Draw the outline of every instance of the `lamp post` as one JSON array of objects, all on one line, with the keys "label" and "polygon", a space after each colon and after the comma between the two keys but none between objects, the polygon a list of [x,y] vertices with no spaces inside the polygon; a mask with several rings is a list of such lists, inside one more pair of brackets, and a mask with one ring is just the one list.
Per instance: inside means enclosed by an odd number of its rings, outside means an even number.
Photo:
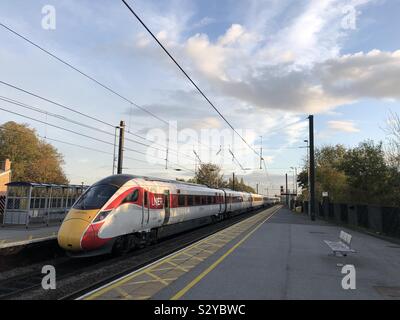
[{"label": "lamp post", "polygon": [[315,180],[316,176],[315,161],[314,137],[314,116],[310,114],[308,118],[309,120],[309,159],[310,181],[310,200],[311,204],[310,209],[310,217],[312,221],[315,221],[316,217],[315,216],[316,212],[315,207]]},{"label": "lamp post", "polygon": [[290,168],[294,170],[294,188],[293,192],[294,190],[297,198],[297,167],[292,167]]},{"label": "lamp post", "polygon": [[307,146],[306,145],[307,151],[307,172],[308,186],[307,191],[308,189],[308,214],[310,215],[311,204],[310,183],[310,168],[309,163],[310,165],[309,158],[309,140],[304,140]]},{"label": "lamp post", "polygon": [[112,172],[113,176],[115,173],[115,169],[116,165],[115,164],[117,160],[116,154],[117,140],[117,130],[121,128],[119,126],[115,126],[114,139],[114,143],[113,160],[113,167]]}]

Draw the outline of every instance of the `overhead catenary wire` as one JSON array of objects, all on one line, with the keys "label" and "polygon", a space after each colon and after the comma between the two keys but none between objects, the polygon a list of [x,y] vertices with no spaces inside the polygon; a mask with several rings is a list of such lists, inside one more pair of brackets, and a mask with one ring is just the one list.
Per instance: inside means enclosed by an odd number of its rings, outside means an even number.
[{"label": "overhead catenary wire", "polygon": [[19,33],[2,23],[0,23],[0,26],[29,43],[48,55],[52,57],[65,65],[79,73],[83,76],[96,83],[100,86],[129,103],[133,105],[139,109],[155,118],[168,125],[169,123],[151,112],[132,101],[116,91],[110,87],[104,84],[93,77],[82,71],[68,62],[60,58],[46,49],[32,41],[26,37]]},{"label": "overhead catenary wire", "polygon": [[[113,155],[115,154],[108,152],[91,147],[85,146],[78,144],[70,142],[65,141],[58,139],[42,136],[38,134],[37,135],[39,138],[60,143],[87,150],[114,156]],[[131,160],[144,163],[148,163],[148,161],[135,158],[129,156],[125,156],[125,158]],[[0,127],[0,131],[6,131],[6,130],[10,131],[14,131],[17,129],[13,128],[13,129],[8,128]],[[182,170],[188,171],[192,171],[192,170],[184,168]],[[156,165],[163,166],[160,164],[155,163],[154,165]],[[141,168],[134,168],[137,169],[143,169]],[[145,169],[151,169],[149,168],[142,168]]]},{"label": "overhead catenary wire", "polygon": [[[29,39],[25,36],[0,22],[0,26],[12,33],[43,52],[90,80],[94,82],[108,91],[113,94],[128,102],[132,105],[164,123],[169,124],[169,122],[161,118],[137,104],[114,89],[98,80],[94,77],[85,72],[41,46]],[[259,156],[260,156],[255,149],[248,144],[244,139],[225,118],[197,85],[166,49],[139,17],[135,14],[126,1],[123,1],[127,7],[131,9],[132,12],[158,43],[196,88],[221,117],[232,129],[247,145],[251,149]],[[22,89],[2,81],[0,81],[3,85],[7,85],[21,91],[34,96],[47,102],[54,103],[59,106],[94,120],[115,128],[114,125],[102,120],[61,104]],[[170,151],[178,153],[178,151],[169,148],[127,130],[128,133],[141,139],[149,141],[162,147],[170,150]],[[181,155],[191,159],[193,158],[185,154],[179,153]],[[141,144],[140,142],[134,140],[130,140],[132,143]],[[141,143],[145,146],[160,150],[160,149]],[[279,131],[275,129],[269,132]],[[285,127],[298,123],[296,122]]]},{"label": "overhead catenary wire", "polygon": [[[108,85],[101,82],[94,77],[85,72],[41,46],[3,23],[0,23],[0,26],[43,52],[53,58],[90,80],[94,82],[111,93],[130,103],[131,106],[134,106],[166,124],[170,124],[168,122],[137,104],[130,99],[124,96]],[[169,53],[147,27],[133,11],[139,20],[155,39],[164,50],[181,70],[188,78],[196,88],[217,112],[222,118],[232,129],[247,145],[254,152],[259,156],[260,156],[234,128],[220,112],[197,85],[180,66],[174,58]],[[127,129],[128,134],[133,135],[141,139],[149,141],[174,152],[178,153],[178,151],[169,148],[134,133]],[[87,116],[94,120],[99,121],[104,124],[115,127],[114,125],[80,112],[77,112],[81,115]],[[180,153],[179,154],[191,159],[193,159],[188,155]],[[33,95],[39,98],[44,98],[37,95]],[[141,144],[137,141],[130,141],[139,144]],[[59,106],[66,107],[65,105],[58,104]],[[68,109],[71,111],[77,111],[70,108]],[[0,83],[7,85],[6,83],[0,81]],[[46,102],[52,102],[49,98]],[[10,85],[16,89],[18,87]],[[125,1],[123,2],[129,7]],[[23,92],[27,93],[29,92],[25,91]],[[153,146],[145,145],[149,147]]]},{"label": "overhead catenary wire", "polygon": [[207,96],[194,81],[177,61],[172,55],[158,39],[154,34],[138,15],[126,1],[122,0],[122,1],[128,9],[135,17],[146,30],[162,49],[185,76],[189,81],[203,97],[208,103],[217,113],[240,138],[254,153],[260,156],[258,152],[240,135],[229,121],[225,117]]},{"label": "overhead catenary wire", "polygon": [[[84,137],[98,142],[112,146],[114,146],[114,143],[107,141],[94,137],[66,128],[38,119],[25,115],[21,114],[17,112],[6,109],[1,106],[0,105],[0,110],[12,114],[31,120],[40,123],[62,130],[72,133],[76,135]],[[154,158],[163,159],[158,157],[152,155],[148,155],[147,153],[137,150],[125,147],[125,150]],[[189,171],[193,171],[178,164],[174,163],[172,164],[179,166],[184,169]]]},{"label": "overhead catenary wire", "polygon": [[[65,141],[53,138],[51,138],[47,136],[43,136],[39,134],[36,133],[36,134],[39,138],[56,142],[72,146],[77,147],[91,151],[93,151],[109,155],[113,155],[113,153],[91,147],[85,146],[78,144]],[[0,130],[7,131],[18,131],[18,129],[14,128],[12,129],[8,128],[0,127]]]},{"label": "overhead catenary wire", "polygon": [[[25,36],[18,32],[14,30],[10,27],[0,22],[0,26],[12,33],[43,52],[53,58],[90,80],[109,92],[117,96],[130,104],[130,105],[135,107],[167,125],[171,125],[167,120],[163,119],[145,108],[134,102],[130,99],[124,96],[108,85],[106,85],[87,73],[76,67],[70,63],[36,43],[29,39]],[[128,133],[149,141],[147,138],[138,135],[131,132],[129,127]],[[3,84],[7,84],[4,81]],[[16,86],[13,88],[17,89]],[[111,123],[107,125],[112,125]],[[165,146],[162,147],[166,148]]]},{"label": "overhead catenary wire", "polygon": [[24,93],[44,101],[53,104],[70,111],[90,119],[103,124],[114,128],[115,126],[112,124],[87,114],[65,105],[52,100],[44,97],[40,95],[24,89],[15,85],[9,83],[4,81],[0,80],[0,84],[10,87],[16,90]]},{"label": "overhead catenary wire", "polygon": [[242,165],[238,160],[230,148],[229,151],[230,152],[232,156],[234,161],[236,161],[236,162],[239,166],[241,169],[241,170],[246,171],[244,167]]},{"label": "overhead catenary wire", "polygon": [[[0,80],[0,83],[7,86],[35,97],[41,100],[58,106],[78,114],[85,117],[89,118],[103,124],[106,124],[107,126],[115,128],[112,124],[99,119],[76,110],[75,109],[60,103],[54,101],[37,94],[14,85]],[[98,128],[96,128],[68,118],[64,116],[48,112],[41,109],[4,96],[0,96],[0,100],[1,100],[18,105],[22,107],[30,109],[34,111],[43,113],[60,119],[66,121],[79,125],[110,135],[114,136],[114,134]],[[125,137],[125,140],[144,146],[155,149],[161,151],[165,151],[158,148],[154,146],[147,144]],[[194,158],[184,153],[181,153],[175,149],[169,148],[169,150],[175,153],[186,157],[193,160]],[[166,149],[166,147],[153,141],[153,143],[162,147]],[[147,140],[146,138],[140,137],[143,139]],[[132,135],[141,137],[135,134]]]},{"label": "overhead catenary wire", "polygon": [[[37,112],[69,122],[86,128],[100,132],[108,135],[113,136],[116,134],[88,125],[83,123],[69,118],[62,115],[57,114],[46,111],[37,107],[35,107],[19,101],[2,96],[0,96],[0,100],[25,108]],[[144,146],[155,149],[161,151],[165,151],[150,145],[127,138],[125,138],[125,140]]]}]

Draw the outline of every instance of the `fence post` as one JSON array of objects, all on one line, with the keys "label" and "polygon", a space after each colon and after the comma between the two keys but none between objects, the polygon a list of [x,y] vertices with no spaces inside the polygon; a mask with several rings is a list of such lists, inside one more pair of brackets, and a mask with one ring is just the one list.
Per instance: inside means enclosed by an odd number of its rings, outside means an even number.
[{"label": "fence post", "polygon": [[30,185],[29,190],[27,201],[27,206],[26,215],[27,213],[26,220],[26,224],[25,226],[27,230],[29,228],[30,216],[30,206],[32,191],[32,185],[31,187]]},{"label": "fence post", "polygon": [[46,225],[49,226],[50,214],[50,210],[52,206],[52,192],[53,188],[51,187],[50,186],[49,200],[48,204],[47,217],[47,221]]},{"label": "fence post", "polygon": [[4,201],[3,206],[2,221],[2,228],[5,224],[5,217],[7,205],[7,199],[8,191],[7,191],[5,196],[2,197],[2,198]]}]

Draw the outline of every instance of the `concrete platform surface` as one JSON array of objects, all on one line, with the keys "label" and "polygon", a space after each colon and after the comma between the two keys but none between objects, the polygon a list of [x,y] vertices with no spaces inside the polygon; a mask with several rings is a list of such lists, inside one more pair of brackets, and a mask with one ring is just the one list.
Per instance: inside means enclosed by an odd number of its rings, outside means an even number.
[{"label": "concrete platform surface", "polygon": [[[400,246],[390,242],[365,234],[329,224],[323,221],[310,221],[309,217],[299,213],[293,213],[286,209],[275,207],[263,211],[252,217],[202,240],[197,243],[88,294],[82,299],[209,299],[213,300],[230,299],[238,300],[257,299],[400,299]],[[330,249],[323,240],[337,240],[341,229],[353,235],[352,247],[358,252],[345,257],[333,256]],[[343,289],[342,282],[344,278],[350,276],[342,268],[348,265],[354,266],[355,274],[355,289]]]},{"label": "concrete platform surface", "polygon": [[0,249],[13,246],[27,244],[46,240],[55,239],[57,235],[60,225],[53,225],[51,226],[33,227],[27,229],[21,226],[8,226],[0,227]]},{"label": "concrete platform surface", "polygon": [[[182,299],[400,299],[400,246],[371,236],[319,221],[313,222],[305,215],[291,212],[286,209],[281,209],[258,229],[244,242],[191,288],[185,292],[188,279],[179,279],[153,298],[158,299],[170,298],[183,290]],[[333,256],[329,248],[322,240],[334,240],[338,238],[340,230],[345,230],[353,236],[352,246],[358,252],[345,257]],[[343,289],[342,280],[348,273],[341,274],[343,265],[354,265],[356,289]],[[194,269],[192,275],[185,275],[193,280],[198,275]]]}]

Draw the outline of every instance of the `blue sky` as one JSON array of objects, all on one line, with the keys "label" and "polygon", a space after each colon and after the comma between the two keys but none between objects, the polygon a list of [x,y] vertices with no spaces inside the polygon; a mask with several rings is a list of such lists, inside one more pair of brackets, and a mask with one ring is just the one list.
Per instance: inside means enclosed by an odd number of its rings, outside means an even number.
[{"label": "blue sky", "polygon": [[[347,0],[303,1],[276,0],[254,1],[187,1],[130,1],[131,5],[235,127],[246,135],[246,140],[259,151],[261,135],[269,175],[258,169],[258,157],[241,141],[221,141],[217,135],[200,145],[190,141],[186,147],[182,141],[171,147],[180,153],[170,154],[170,160],[194,171],[193,147],[205,162],[209,160],[222,164],[224,174],[229,175],[234,171],[251,184],[260,183],[263,188],[276,189],[283,181],[283,175],[293,166],[301,166],[305,155],[304,141],[307,137],[307,123],[303,120],[311,113],[315,114],[316,145],[341,143],[351,147],[366,139],[385,140],[383,128],[390,110],[399,111],[400,47],[396,33],[400,26],[397,16],[400,9],[400,0]],[[127,10],[120,1],[59,0],[31,1],[15,0],[0,2],[0,22],[29,38],[163,119],[176,123],[179,133],[222,132],[228,127],[199,95]],[[0,80],[14,84],[116,125],[123,119],[131,131],[153,140],[159,129],[166,133],[167,126],[73,71],[0,27]],[[111,173],[112,155],[93,152],[50,140],[64,156],[66,172],[72,183],[91,183]],[[175,172],[176,165],[171,163],[168,170],[164,170],[165,147],[156,164],[141,154],[129,151],[125,164],[127,172],[173,178],[177,176],[190,177],[191,171]],[[11,120],[27,123],[43,136],[98,149],[112,154],[113,146],[104,144],[34,122],[0,110],[1,123]],[[0,95],[112,132],[111,128],[9,88],[0,84]],[[74,130],[110,142],[113,137],[4,102],[0,100],[0,107]],[[42,29],[42,7],[50,4],[56,9],[56,30]],[[253,170],[243,171],[229,156],[229,147],[242,165]],[[147,153],[149,149],[129,141],[127,148]],[[222,143],[225,154],[222,160],[216,155]],[[158,140],[159,144],[165,146],[166,140]],[[144,140],[128,135],[130,139]]]}]

